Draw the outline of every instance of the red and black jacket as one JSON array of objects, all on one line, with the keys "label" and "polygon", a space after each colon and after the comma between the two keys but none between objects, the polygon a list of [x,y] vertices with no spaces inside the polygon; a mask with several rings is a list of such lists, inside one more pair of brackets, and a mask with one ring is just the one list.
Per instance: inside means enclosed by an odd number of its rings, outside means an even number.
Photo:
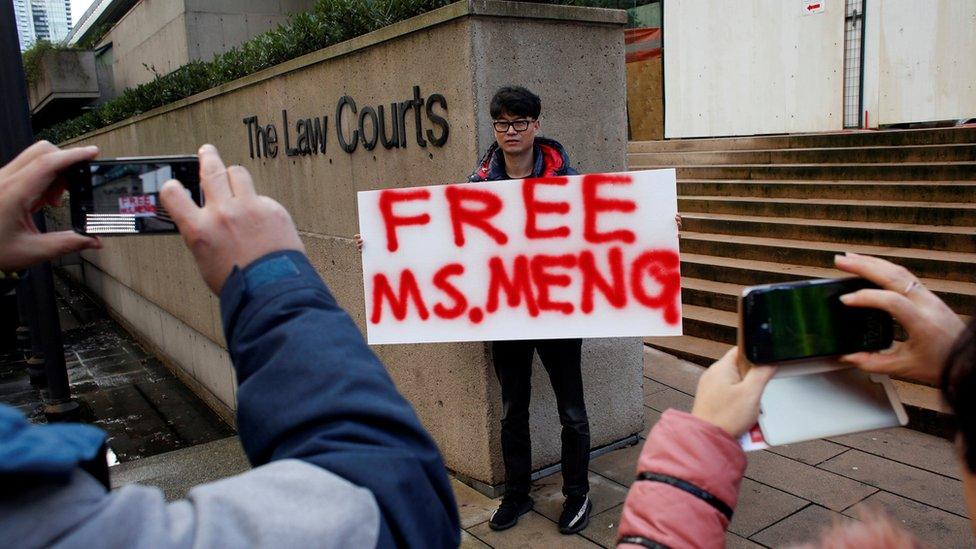
[{"label": "red and black jacket", "polygon": [[[542,177],[572,175],[578,175],[577,171],[570,166],[568,155],[563,146],[555,140],[543,137],[536,137],[534,145],[534,159],[535,163],[530,177]],[[495,142],[488,149],[474,172],[468,178],[468,182],[492,181],[510,179],[505,170],[503,152]]]}]

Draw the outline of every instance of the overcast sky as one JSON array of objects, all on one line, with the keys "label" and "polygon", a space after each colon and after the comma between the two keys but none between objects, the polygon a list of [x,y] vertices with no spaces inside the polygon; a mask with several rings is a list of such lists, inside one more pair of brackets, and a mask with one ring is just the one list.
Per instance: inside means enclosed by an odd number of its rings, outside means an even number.
[{"label": "overcast sky", "polygon": [[76,23],[84,13],[90,6],[94,0],[70,0],[71,4],[72,22],[72,26]]}]

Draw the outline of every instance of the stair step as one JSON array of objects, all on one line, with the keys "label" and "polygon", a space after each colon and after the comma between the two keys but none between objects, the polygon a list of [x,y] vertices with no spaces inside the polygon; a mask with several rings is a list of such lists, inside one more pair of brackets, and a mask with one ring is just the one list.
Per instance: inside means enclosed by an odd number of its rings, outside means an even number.
[{"label": "stair step", "polygon": [[976,144],[949,144],[908,146],[820,148],[769,149],[725,151],[636,152],[628,152],[628,163],[635,165],[712,165],[735,164],[797,164],[820,163],[881,163],[904,162],[955,162],[976,160]]},{"label": "stair step", "polygon": [[788,179],[811,180],[883,180],[894,181],[917,180],[972,180],[976,174],[976,162],[914,163],[888,163],[858,164],[854,163],[828,164],[757,164],[705,166],[638,164],[630,164],[630,170],[675,168],[679,179],[739,179],[762,180],[768,179],[781,180]]},{"label": "stair step", "polygon": [[738,312],[726,311],[688,304],[682,304],[682,313],[683,333],[690,336],[708,339],[732,345],[736,343],[738,320]]},{"label": "stair step", "polygon": [[675,139],[656,141],[631,142],[628,146],[628,152],[698,151],[711,150],[740,150],[785,148],[892,146],[965,143],[976,143],[976,126],[929,129],[895,130],[886,131],[864,130],[823,133],[713,138],[691,139]]},{"label": "stair step", "polygon": [[733,235],[711,234],[681,231],[680,247],[682,252],[719,257],[772,261],[778,263],[830,268],[834,266],[834,256],[848,251],[865,255],[871,255],[883,258],[905,267],[920,277],[969,282],[976,282],[976,253],[951,252],[921,249],[911,249],[772,238]]},{"label": "stair step", "polygon": [[724,355],[732,345],[692,336],[657,337],[644,338],[645,344],[691,362],[707,367]]},{"label": "stair step", "polygon": [[917,202],[839,199],[822,200],[814,199],[735,197],[724,196],[678,196],[678,210],[683,213],[688,212],[783,217],[797,217],[806,219],[879,222],[933,225],[976,226],[976,204],[964,204],[940,202]]},{"label": "stair step", "polygon": [[682,276],[681,283],[683,304],[705,307],[719,310],[736,312],[738,308],[738,299],[746,285]]},{"label": "stair step", "polygon": [[[806,279],[846,277],[852,274],[832,268],[783,264],[765,261],[712,256],[681,252],[681,271],[683,280],[687,278],[725,284],[703,288],[701,282],[692,282],[698,286],[693,290],[700,292],[706,291],[725,294],[725,299],[715,298],[715,303],[725,305],[725,311],[735,311],[735,305],[729,307],[729,298],[733,296],[736,300],[742,289],[732,285],[747,286],[794,281]],[[969,314],[976,310],[976,283],[924,278],[920,278],[921,282],[950,306],[956,313]]]},{"label": "stair step", "polygon": [[[739,297],[746,286],[805,279],[850,276],[834,268],[833,255],[848,251],[881,257],[907,267],[959,314],[976,311],[976,124],[963,127],[888,131],[851,131],[828,133],[634,142],[628,144],[628,165],[633,169],[676,168],[679,210],[684,218],[680,237],[684,336],[644,339],[647,345],[706,367],[722,356],[736,341]],[[898,381],[900,390],[927,389],[938,401],[936,390]],[[904,339],[904,330],[895,323],[895,338]]]},{"label": "stair step", "polygon": [[976,203],[976,181],[831,181],[713,180],[682,179],[677,182],[677,192],[683,196],[728,196],[809,199],[845,199],[948,202],[953,203]]},{"label": "stair step", "polygon": [[853,221],[815,220],[791,217],[781,218],[726,214],[692,213],[682,213],[683,229],[692,232],[766,237],[773,236],[786,239],[823,241],[847,244],[881,246],[901,248],[915,248],[959,252],[976,252],[976,228]]}]

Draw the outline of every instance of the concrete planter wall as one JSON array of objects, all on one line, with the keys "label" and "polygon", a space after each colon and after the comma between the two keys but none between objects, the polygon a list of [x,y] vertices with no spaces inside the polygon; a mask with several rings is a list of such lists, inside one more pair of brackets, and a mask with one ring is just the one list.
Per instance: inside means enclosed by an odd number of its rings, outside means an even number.
[{"label": "concrete planter wall", "polygon": [[[105,156],[193,153],[202,142],[215,143],[228,163],[238,163],[252,170],[260,192],[281,201],[294,216],[313,263],[355,320],[363,327],[364,311],[361,264],[351,237],[357,230],[355,193],[359,190],[463,181],[492,140],[487,103],[497,87],[508,83],[528,86],[543,97],[543,133],[564,142],[576,167],[584,172],[625,170],[626,137],[623,12],[490,1],[464,1],[320,51],[74,140],[73,144],[99,144]],[[106,239],[103,251],[83,255],[86,281],[216,407],[229,416],[235,405],[235,385],[221,330],[217,299],[206,290],[188,253],[177,236]],[[500,395],[485,343],[383,346],[375,349],[442,449],[448,467],[484,490],[503,482],[499,435]],[[584,373],[595,449],[638,433],[642,424],[641,342],[633,339],[588,341],[584,348]],[[344,151],[337,142],[334,125],[337,100],[351,96],[361,108],[411,100],[416,85],[423,97],[441,93],[448,107],[434,109],[450,123],[449,139],[441,146],[417,146],[412,112],[407,114],[407,148]],[[535,365],[532,423],[535,466],[542,468],[559,460],[559,429],[553,397],[543,369]],[[291,147],[296,147],[295,119],[328,116],[326,153],[286,156],[282,110],[288,109]],[[277,125],[278,157],[251,157],[246,116]],[[347,139],[357,125],[348,110],[341,126]],[[423,130],[441,131],[424,117]]]},{"label": "concrete planter wall", "polygon": [[93,52],[85,50],[53,50],[45,53],[41,59],[34,81],[29,84],[28,95],[32,116],[52,117],[63,116],[74,111],[80,106],[98,99],[100,94],[94,56]]}]

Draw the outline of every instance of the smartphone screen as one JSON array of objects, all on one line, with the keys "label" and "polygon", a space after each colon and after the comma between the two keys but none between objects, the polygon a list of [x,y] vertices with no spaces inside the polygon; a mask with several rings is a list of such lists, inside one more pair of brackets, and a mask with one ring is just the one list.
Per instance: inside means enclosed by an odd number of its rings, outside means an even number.
[{"label": "smartphone screen", "polygon": [[176,233],[178,229],[159,199],[159,192],[165,182],[171,179],[176,179],[183,183],[194,202],[201,205],[202,199],[199,187],[199,166],[196,156],[180,157],[155,157],[102,160],[81,163],[72,167],[67,174],[73,229],[84,234],[104,235]]},{"label": "smartphone screen", "polygon": [[893,320],[888,313],[875,309],[847,307],[838,299],[842,295],[866,288],[877,288],[872,282],[858,278],[805,281],[765,286],[747,290],[743,298],[743,339],[747,358],[754,363],[760,364],[816,357],[833,356],[862,351],[875,351],[888,348],[892,344]]}]

